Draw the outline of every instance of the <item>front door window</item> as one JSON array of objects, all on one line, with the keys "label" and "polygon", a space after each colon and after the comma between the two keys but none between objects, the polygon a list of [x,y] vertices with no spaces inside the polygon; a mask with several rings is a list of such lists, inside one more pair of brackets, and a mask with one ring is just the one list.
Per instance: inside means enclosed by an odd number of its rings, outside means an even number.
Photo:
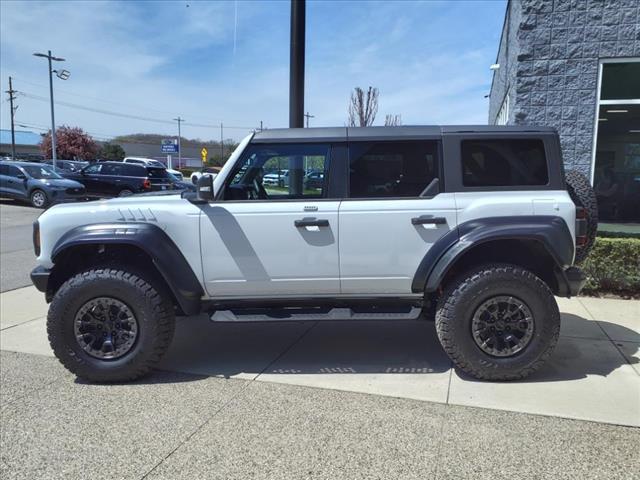
[{"label": "front door window", "polygon": [[326,184],[324,180],[329,166],[330,146],[325,144],[290,144],[288,145],[254,145],[248,148],[244,160],[239,163],[226,186],[224,196],[225,200],[256,200],[305,199],[322,198],[326,196]]}]

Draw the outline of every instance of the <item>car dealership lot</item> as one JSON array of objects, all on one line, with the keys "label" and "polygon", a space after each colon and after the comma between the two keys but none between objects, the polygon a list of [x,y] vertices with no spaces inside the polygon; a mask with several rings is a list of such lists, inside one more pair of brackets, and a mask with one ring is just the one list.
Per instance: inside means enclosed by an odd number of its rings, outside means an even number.
[{"label": "car dealership lot", "polygon": [[30,270],[35,266],[35,259],[32,241],[32,224],[43,211],[12,200],[0,199],[0,227],[1,231],[0,242],[0,292],[31,285],[31,281],[29,277]]},{"label": "car dealership lot", "polygon": [[[564,320],[559,345],[547,366],[524,382],[493,383],[473,381],[453,370],[436,339],[433,324],[425,321],[301,322],[214,324],[203,316],[178,319],[175,339],[158,372],[131,384],[93,385],[76,380],[52,356],[45,334],[46,303],[35,287],[15,288],[28,284],[28,273],[34,264],[31,242],[31,223],[41,211],[4,202],[1,206],[2,290],[0,320],[1,425],[0,478],[461,478],[509,478],[638,478],[637,457],[640,417],[640,301],[583,298],[559,301]],[[21,255],[7,271],[7,263],[17,251]]]}]

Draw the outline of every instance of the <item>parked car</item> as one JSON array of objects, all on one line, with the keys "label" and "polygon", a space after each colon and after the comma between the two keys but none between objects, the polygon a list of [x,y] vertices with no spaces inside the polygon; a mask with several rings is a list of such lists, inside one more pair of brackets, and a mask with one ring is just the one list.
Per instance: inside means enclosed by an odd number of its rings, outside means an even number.
[{"label": "parked car", "polygon": [[304,181],[304,187],[308,189],[319,189],[323,188],[324,184],[324,172],[310,172],[305,176]]},{"label": "parked car", "polygon": [[45,208],[54,203],[79,200],[85,197],[85,189],[84,185],[74,180],[66,179],[53,170],[50,165],[28,162],[0,161],[0,196],[26,201],[36,208]]},{"label": "parked car", "polygon": [[219,167],[205,167],[205,168],[199,171],[193,171],[190,177],[191,178],[191,182],[195,185],[197,184],[199,178],[204,174],[210,175],[214,177],[219,173],[220,169]]},{"label": "parked car", "polygon": [[[102,382],[132,380],[152,370],[169,346],[174,330],[176,312],[188,315],[207,313],[213,321],[346,321],[362,319],[411,320],[423,315],[435,321],[435,330],[444,351],[461,371],[483,380],[521,380],[542,367],[558,343],[561,318],[555,297],[577,296],[586,278],[575,264],[587,256],[594,240],[597,221],[594,192],[585,177],[564,171],[558,135],[553,127],[485,126],[433,126],[265,130],[246,137],[217,177],[200,179],[196,194],[139,196],[105,201],[101,206],[68,205],[46,211],[33,226],[37,265],[30,278],[51,304],[46,325],[53,352],[66,368],[81,378]],[[273,191],[262,187],[262,173],[273,163],[286,163],[292,173],[303,156],[312,156],[326,173],[326,184],[316,192],[302,189],[302,169],[290,179],[300,183]],[[197,328],[190,321],[181,328]]]},{"label": "parked car", "polygon": [[[81,170],[90,163],[85,161],[67,160],[62,160],[58,159],[56,162],[56,169],[57,169],[69,172],[76,172]],[[49,160],[44,163],[53,166],[53,160]]]},{"label": "parked car", "polygon": [[289,185],[289,170],[280,170],[279,172],[271,173],[264,175],[263,180],[263,185],[276,185],[274,186],[284,187]]},{"label": "parked car", "polygon": [[173,185],[173,189],[178,190],[195,192],[196,188],[194,184],[180,179],[173,174],[168,172],[168,175]]},{"label": "parked car", "polygon": [[165,168],[168,172],[179,178],[182,182],[183,176],[181,172],[177,170],[166,167],[163,163],[156,160],[142,157],[125,157],[122,161],[125,163],[133,164],[151,166],[149,167]]},{"label": "parked car", "polygon": [[91,164],[77,172],[61,172],[64,176],[82,183],[86,188],[86,194],[93,197],[127,196],[136,193],[174,189],[173,183],[164,167],[130,164],[116,161],[112,162],[99,162]]}]

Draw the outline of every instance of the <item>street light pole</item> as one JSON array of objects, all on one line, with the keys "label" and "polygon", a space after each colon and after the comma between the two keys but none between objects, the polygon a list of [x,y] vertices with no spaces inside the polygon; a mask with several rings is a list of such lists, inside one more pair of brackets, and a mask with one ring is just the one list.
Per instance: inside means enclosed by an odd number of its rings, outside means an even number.
[{"label": "street light pole", "polygon": [[32,55],[39,57],[47,58],[48,60],[50,95],[51,119],[51,131],[52,153],[52,158],[53,170],[55,171],[57,167],[56,137],[55,125],[54,108],[53,85],[53,73],[56,73],[59,79],[65,80],[69,78],[69,72],[66,70],[57,71],[52,69],[52,61],[65,61],[65,59],[52,56],[50,49],[47,54],[39,53],[35,53]]}]

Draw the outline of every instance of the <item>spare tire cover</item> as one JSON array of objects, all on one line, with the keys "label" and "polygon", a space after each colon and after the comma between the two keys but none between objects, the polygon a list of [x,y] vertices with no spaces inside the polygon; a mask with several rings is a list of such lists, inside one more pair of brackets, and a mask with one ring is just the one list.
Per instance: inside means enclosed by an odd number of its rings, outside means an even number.
[{"label": "spare tire cover", "polygon": [[586,259],[594,244],[597,230],[598,218],[597,200],[594,190],[586,176],[579,172],[574,170],[570,170],[566,172],[565,178],[568,192],[571,198],[577,207],[583,207],[586,211],[587,229],[586,233],[587,237],[586,243],[576,247],[575,263],[580,263]]}]

